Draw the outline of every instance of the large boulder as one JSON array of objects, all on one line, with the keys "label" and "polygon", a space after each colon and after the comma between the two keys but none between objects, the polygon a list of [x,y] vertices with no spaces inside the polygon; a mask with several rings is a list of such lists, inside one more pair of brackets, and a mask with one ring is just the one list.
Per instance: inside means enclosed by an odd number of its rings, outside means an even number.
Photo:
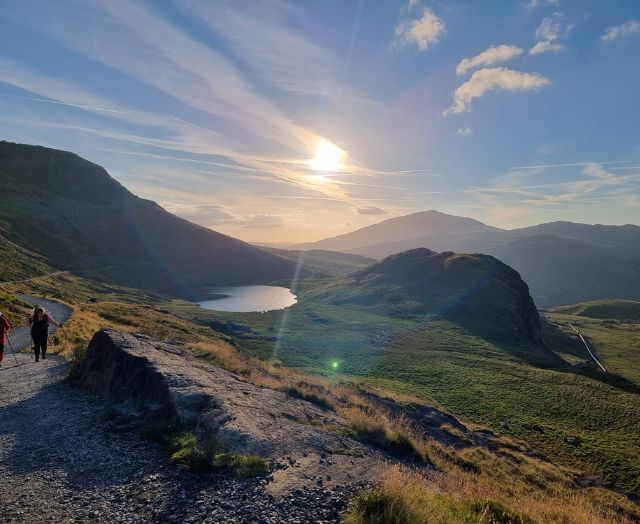
[{"label": "large boulder", "polygon": [[213,435],[227,449],[233,452],[258,454],[290,467],[276,471],[269,488],[275,492],[284,491],[323,479],[324,484],[331,485],[375,478],[383,464],[383,454],[334,429],[345,426],[345,421],[336,413],[306,401],[292,397],[283,392],[257,386],[244,380],[239,376],[199,359],[182,346],[155,342],[145,336],[128,334],[104,328],[95,334],[88,348],[80,379],[87,388],[105,398],[134,405],[141,415],[155,422],[161,419],[178,422],[202,436]]}]

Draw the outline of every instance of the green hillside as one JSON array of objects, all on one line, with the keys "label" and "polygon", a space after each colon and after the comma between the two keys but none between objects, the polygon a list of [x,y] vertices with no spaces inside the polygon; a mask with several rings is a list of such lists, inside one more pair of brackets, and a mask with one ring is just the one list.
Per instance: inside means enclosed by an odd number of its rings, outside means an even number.
[{"label": "green hillside", "polygon": [[516,271],[491,256],[476,254],[461,254],[449,252],[437,253],[424,248],[419,248],[391,256],[378,263],[329,284],[311,293],[314,300],[333,305],[351,304],[369,307],[388,315],[408,318],[427,315],[451,319],[484,336],[521,337],[532,343],[538,342],[540,334],[540,319],[527,287]]},{"label": "green hillside", "polygon": [[640,322],[640,301],[616,300],[598,300],[550,309],[553,312],[562,314],[602,319],[610,319],[615,320]]},{"label": "green hillside", "polygon": [[301,250],[288,250],[273,248],[262,248],[278,256],[294,261],[297,264],[310,275],[333,276],[342,276],[356,271],[377,262],[373,259],[358,255],[333,251],[319,250],[299,251]]},{"label": "green hillside", "polygon": [[[40,147],[0,142],[0,232],[12,244],[37,255],[36,260],[57,269],[71,270],[83,275],[134,287],[150,289],[194,297],[202,286],[265,283],[278,279],[292,279],[295,263],[235,239],[196,225],[168,213],[155,203],[135,196],[108,175],[104,169],[71,153]],[[22,268],[26,274],[39,268]]]},{"label": "green hillside", "polygon": [[0,235],[0,281],[19,280],[45,274],[54,270],[46,263],[45,258],[18,246]]},{"label": "green hillside", "polygon": [[[211,313],[176,303],[168,308],[197,322],[210,323],[212,316],[249,328],[233,335],[240,347],[251,354],[340,380],[349,379],[384,390],[413,396],[438,405],[473,422],[490,426],[494,431],[524,439],[552,459],[578,468],[640,494],[640,419],[636,416],[640,399],[639,389],[615,375],[606,376],[593,369],[579,339],[566,328],[566,318],[540,319],[527,309],[530,299],[516,272],[489,257],[414,250],[388,259],[337,281],[306,281],[297,291],[299,302],[288,310],[257,314]],[[609,334],[633,344],[625,327],[616,325]],[[540,342],[527,335],[526,324],[537,329]]]}]

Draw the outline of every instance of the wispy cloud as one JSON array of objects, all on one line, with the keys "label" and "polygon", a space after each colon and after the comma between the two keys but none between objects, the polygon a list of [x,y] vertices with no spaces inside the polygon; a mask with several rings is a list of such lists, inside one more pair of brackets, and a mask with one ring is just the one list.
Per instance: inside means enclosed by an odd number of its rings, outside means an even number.
[{"label": "wispy cloud", "polygon": [[564,45],[559,43],[555,43],[551,41],[546,40],[544,41],[538,42],[530,49],[529,54],[533,56],[548,53],[556,53],[564,50],[567,47]]},{"label": "wispy cloud", "polygon": [[538,42],[530,49],[529,54],[534,55],[538,55],[546,53],[556,53],[563,50],[567,47],[560,42],[568,37],[573,29],[574,25],[567,22],[566,18],[561,12],[557,11],[550,16],[544,18],[536,30],[535,35]]},{"label": "wispy cloud", "polygon": [[356,213],[360,215],[381,215],[388,213],[384,210],[375,206],[361,206],[355,208]]},{"label": "wispy cloud", "polygon": [[622,24],[616,26],[608,27],[605,33],[601,38],[602,42],[611,42],[621,37],[627,36],[640,33],[640,20],[630,20]]},{"label": "wispy cloud", "polygon": [[505,67],[482,69],[474,72],[470,79],[461,85],[454,91],[452,104],[443,114],[447,115],[471,111],[473,100],[489,92],[496,91],[523,92],[537,89],[551,83],[549,79],[537,73],[527,73],[506,68]]},{"label": "wispy cloud", "polygon": [[[418,10],[418,17],[413,16],[399,22],[396,26],[394,43],[399,46],[407,46],[412,45],[417,47],[419,51],[425,51],[431,46],[438,43],[445,31],[445,25],[444,21],[427,8],[422,8]],[[415,2],[410,2],[409,7],[406,11],[410,13],[414,11]]]},{"label": "wispy cloud", "polygon": [[456,132],[456,134],[457,134],[464,137],[472,136],[473,132],[472,128],[466,127],[462,128],[458,128]]},{"label": "wispy cloud", "polygon": [[546,5],[551,6],[556,6],[559,4],[559,0],[530,0],[525,4],[527,8],[534,9]]},{"label": "wispy cloud", "polygon": [[[626,194],[636,194],[640,188],[640,174],[620,175],[605,168],[603,164],[595,162],[582,162],[570,164],[559,164],[540,166],[530,169],[514,171],[493,179],[492,185],[470,188],[466,192],[472,194],[484,202],[497,206],[529,206],[533,207],[566,204],[582,204],[596,201],[621,199]],[[580,168],[570,180],[558,181],[552,170],[558,167],[569,167]]]},{"label": "wispy cloud", "polygon": [[522,54],[524,50],[514,45],[503,45],[491,46],[481,53],[473,57],[463,59],[457,64],[456,71],[457,75],[464,75],[470,70],[477,67],[493,65],[506,62]]},{"label": "wispy cloud", "polygon": [[313,42],[300,30],[293,28],[286,20],[296,14],[296,6],[287,4],[286,9],[274,9],[274,5],[256,2],[248,4],[234,1],[222,1],[211,4],[190,0],[182,0],[176,4],[186,14],[206,23],[216,34],[221,35],[230,43],[234,52],[245,64],[260,74],[262,78],[274,85],[287,91],[299,94],[329,94],[340,89],[335,83],[339,77],[337,59],[326,49]]}]

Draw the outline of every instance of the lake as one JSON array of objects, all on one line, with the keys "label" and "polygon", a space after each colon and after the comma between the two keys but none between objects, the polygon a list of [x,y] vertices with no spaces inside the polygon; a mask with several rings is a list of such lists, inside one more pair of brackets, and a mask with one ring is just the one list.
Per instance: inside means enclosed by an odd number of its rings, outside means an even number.
[{"label": "lake", "polygon": [[233,312],[263,312],[282,309],[292,306],[297,300],[296,296],[288,289],[284,287],[257,285],[239,286],[207,288],[206,293],[210,295],[211,299],[196,303],[201,307],[211,310]]}]

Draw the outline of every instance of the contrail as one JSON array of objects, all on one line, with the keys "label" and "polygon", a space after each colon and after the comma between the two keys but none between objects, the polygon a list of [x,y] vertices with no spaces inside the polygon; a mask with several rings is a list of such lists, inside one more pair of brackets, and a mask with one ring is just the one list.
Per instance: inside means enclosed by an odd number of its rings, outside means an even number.
[{"label": "contrail", "polygon": [[82,105],[63,102],[55,100],[21,96],[4,93],[0,93],[0,96],[17,99],[31,101],[41,102],[72,107],[89,110],[111,113],[127,115],[132,115],[134,114],[122,111],[91,106]]}]

